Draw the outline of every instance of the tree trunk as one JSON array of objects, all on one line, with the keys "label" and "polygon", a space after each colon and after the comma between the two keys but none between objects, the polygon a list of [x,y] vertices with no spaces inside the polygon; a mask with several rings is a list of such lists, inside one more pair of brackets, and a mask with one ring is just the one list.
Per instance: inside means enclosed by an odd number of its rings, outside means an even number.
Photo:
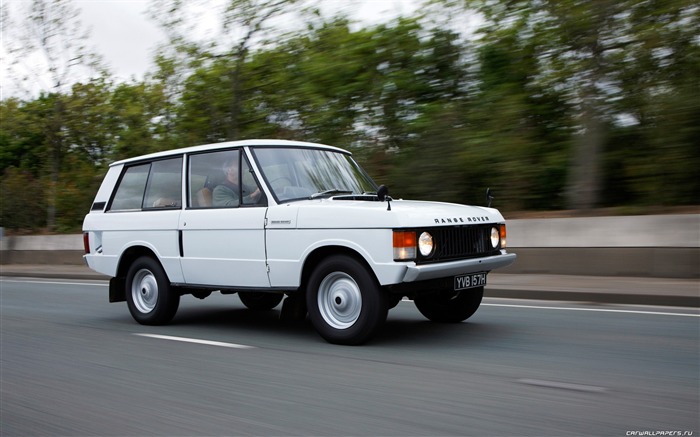
[{"label": "tree trunk", "polygon": [[592,209],[600,204],[601,176],[601,155],[605,138],[605,127],[598,117],[590,98],[584,98],[581,116],[581,132],[574,141],[574,147],[570,169],[567,193],[567,201],[569,209],[584,210]]},{"label": "tree trunk", "polygon": [[62,96],[57,94],[54,101],[52,119],[48,124],[49,131],[47,133],[48,144],[50,148],[49,152],[50,162],[50,180],[48,189],[47,208],[47,227],[49,231],[54,231],[56,227],[56,215],[57,193],[62,156],[63,143],[62,132],[65,108],[62,100]]}]

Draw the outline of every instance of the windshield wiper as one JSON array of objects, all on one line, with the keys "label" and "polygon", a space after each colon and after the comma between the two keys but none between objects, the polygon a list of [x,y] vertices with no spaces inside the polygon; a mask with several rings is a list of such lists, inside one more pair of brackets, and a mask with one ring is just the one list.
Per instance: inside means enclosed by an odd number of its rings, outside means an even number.
[{"label": "windshield wiper", "polygon": [[334,189],[331,189],[316,193],[311,195],[309,199],[313,199],[321,197],[330,196],[341,194],[352,194],[352,191],[348,190],[341,190],[336,188],[332,188]]}]

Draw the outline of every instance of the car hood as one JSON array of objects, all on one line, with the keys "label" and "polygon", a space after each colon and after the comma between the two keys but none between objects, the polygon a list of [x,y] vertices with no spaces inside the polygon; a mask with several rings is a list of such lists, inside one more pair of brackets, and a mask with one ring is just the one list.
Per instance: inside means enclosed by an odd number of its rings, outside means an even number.
[{"label": "car hood", "polygon": [[327,199],[305,200],[271,207],[268,212],[268,228],[296,228],[317,229],[340,228],[409,228],[496,223],[504,222],[504,218],[497,209],[438,202],[398,200],[390,201],[390,208],[387,202],[360,200],[347,200],[340,197]]}]

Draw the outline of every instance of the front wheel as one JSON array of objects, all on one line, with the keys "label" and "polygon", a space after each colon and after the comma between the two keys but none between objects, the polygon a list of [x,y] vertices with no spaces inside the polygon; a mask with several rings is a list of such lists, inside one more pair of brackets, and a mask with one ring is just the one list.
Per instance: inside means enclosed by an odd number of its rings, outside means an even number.
[{"label": "front wheel", "polygon": [[363,343],[376,333],[387,318],[388,306],[385,291],[381,289],[372,275],[363,264],[350,257],[337,255],[326,258],[316,267],[309,280],[306,296],[310,320],[320,335],[330,343],[355,345]]},{"label": "front wheel", "polygon": [[425,317],[434,322],[451,323],[456,323],[464,321],[473,315],[479,307],[483,297],[484,287],[476,288],[458,291],[448,290],[442,290],[432,293],[419,295],[414,298],[414,302],[417,308]]},{"label": "front wheel", "polygon": [[127,275],[126,286],[126,298],[129,310],[133,318],[139,323],[145,325],[161,325],[170,322],[177,311],[179,305],[180,295],[172,290],[168,279],[161,265],[151,257],[144,256],[137,259],[130,267]]}]

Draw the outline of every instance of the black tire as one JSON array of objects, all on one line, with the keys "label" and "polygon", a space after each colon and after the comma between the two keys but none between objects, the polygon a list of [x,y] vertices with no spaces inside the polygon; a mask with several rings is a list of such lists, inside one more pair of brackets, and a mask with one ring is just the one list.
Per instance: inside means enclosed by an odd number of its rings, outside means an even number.
[{"label": "black tire", "polygon": [[309,317],[317,332],[327,341],[335,344],[356,345],[366,342],[379,330],[387,318],[388,306],[386,292],[379,286],[374,277],[362,263],[348,256],[334,255],[321,261],[309,278],[306,295]]},{"label": "black tire", "polygon": [[238,295],[241,301],[248,309],[256,311],[267,311],[277,307],[284,297],[283,294],[260,292],[238,292]]},{"label": "black tire", "polygon": [[422,294],[415,297],[414,302],[417,308],[425,317],[434,322],[449,323],[459,323],[469,318],[476,312],[479,307],[483,297],[484,287],[476,288],[458,291],[448,290],[442,290],[432,293]]},{"label": "black tire", "polygon": [[129,310],[133,318],[139,323],[145,325],[163,325],[171,321],[178,309],[180,298],[180,294],[171,289],[169,280],[159,262],[148,256],[143,256],[134,261],[127,274],[125,294]]}]

